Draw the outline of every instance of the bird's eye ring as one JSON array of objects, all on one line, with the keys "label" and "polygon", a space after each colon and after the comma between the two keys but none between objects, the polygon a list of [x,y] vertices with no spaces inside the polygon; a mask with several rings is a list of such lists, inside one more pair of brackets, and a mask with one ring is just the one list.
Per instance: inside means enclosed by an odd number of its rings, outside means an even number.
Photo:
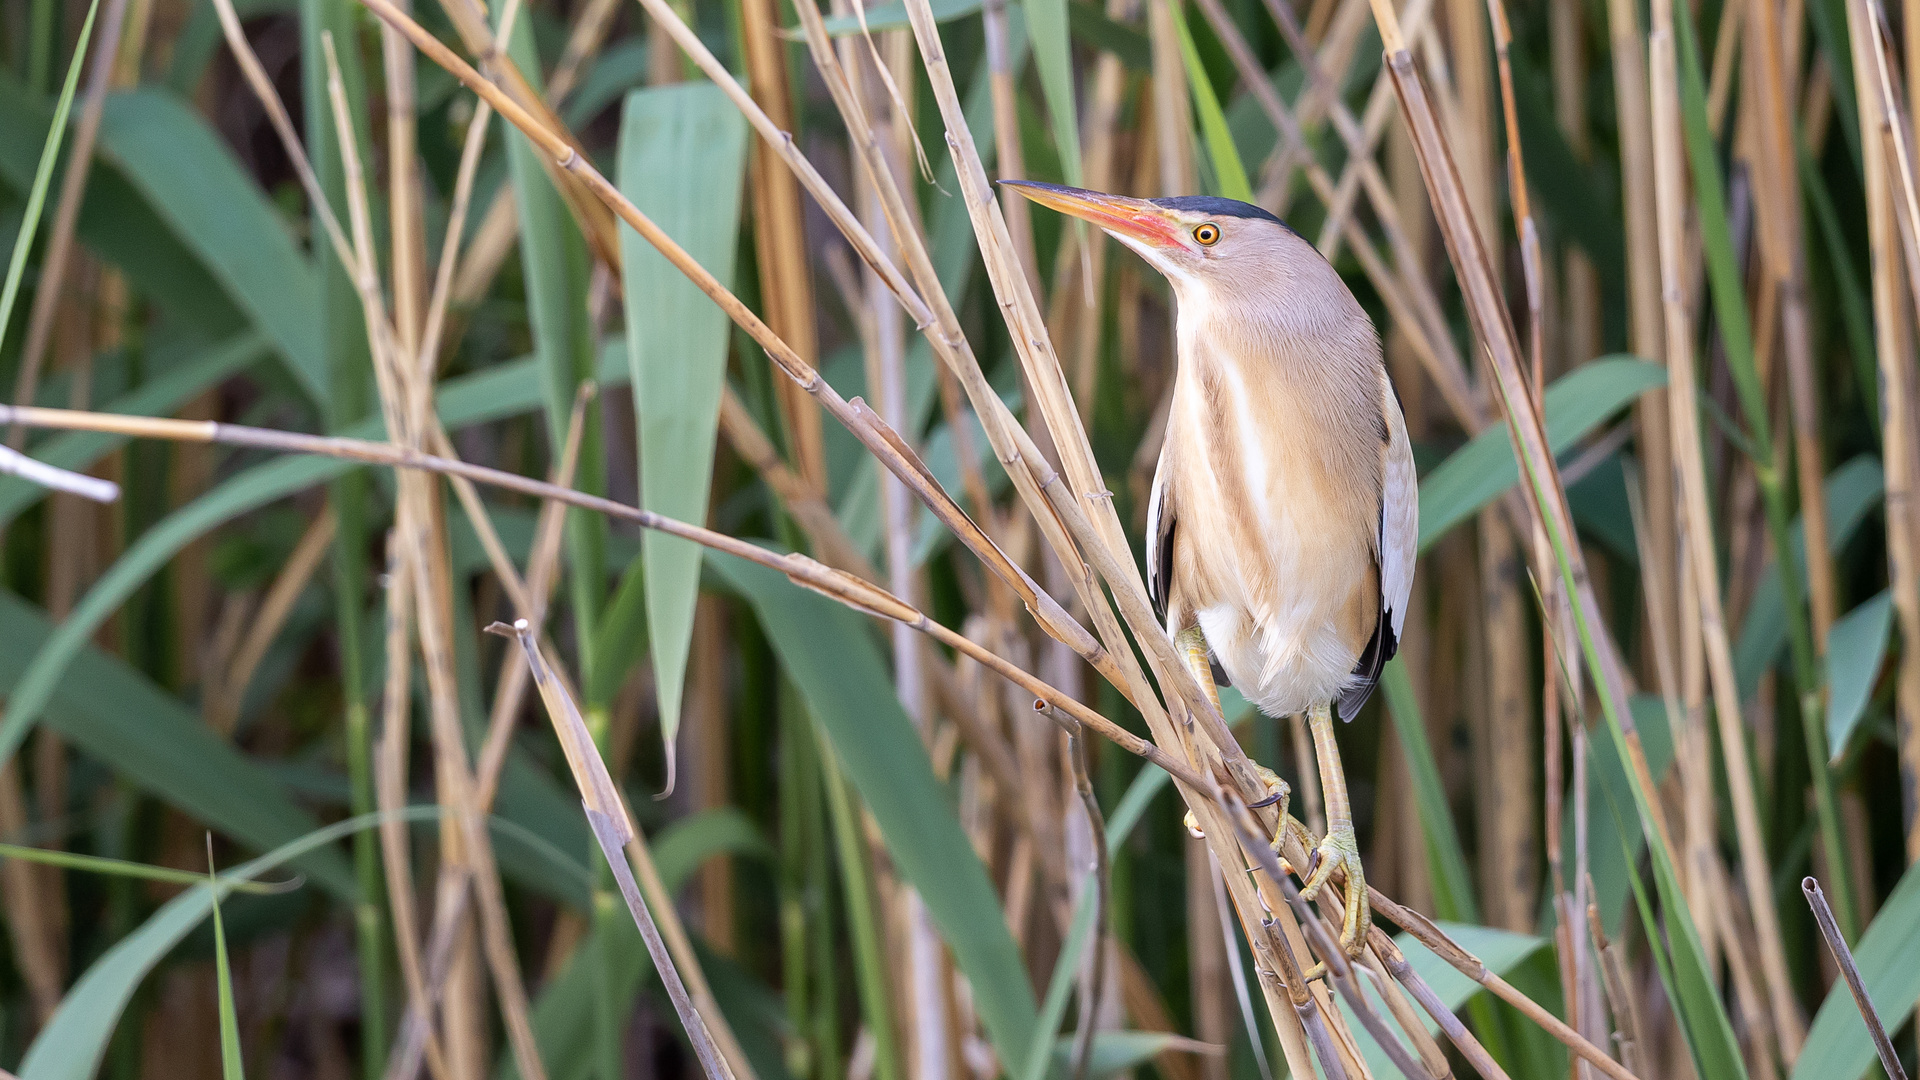
[{"label": "bird's eye ring", "polygon": [[1192,233],[1195,240],[1203,246],[1213,246],[1220,237],[1220,229],[1214,223],[1208,222],[1195,227]]}]

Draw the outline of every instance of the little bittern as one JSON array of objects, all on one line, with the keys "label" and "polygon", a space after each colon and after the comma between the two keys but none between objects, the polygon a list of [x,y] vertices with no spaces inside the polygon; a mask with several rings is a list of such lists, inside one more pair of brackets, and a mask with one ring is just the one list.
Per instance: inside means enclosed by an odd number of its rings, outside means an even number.
[{"label": "little bittern", "polygon": [[1347,721],[1359,712],[1398,646],[1413,576],[1417,527],[1416,473],[1402,413],[1386,372],[1377,333],[1365,312],[1320,252],[1273,215],[1255,206],[1221,197],[1185,197],[1144,200],[1038,183],[1006,182],[1036,202],[1096,224],[1165,275],[1176,298],[1178,364],[1165,438],[1148,503],[1147,580],[1153,603],[1204,687],[1213,688],[1213,665],[1270,717],[1306,713],[1318,759],[1328,827],[1302,893],[1312,898],[1342,866],[1346,871],[1344,948],[1357,950],[1370,920],[1347,788],[1331,721],[1335,709]]}]

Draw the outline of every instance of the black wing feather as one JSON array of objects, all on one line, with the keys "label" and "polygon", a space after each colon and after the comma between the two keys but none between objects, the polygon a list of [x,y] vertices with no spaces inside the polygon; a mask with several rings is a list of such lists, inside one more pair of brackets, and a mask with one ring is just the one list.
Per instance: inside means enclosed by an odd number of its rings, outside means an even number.
[{"label": "black wing feather", "polygon": [[[1359,713],[1379,681],[1385,665],[1397,653],[1398,639],[1393,629],[1392,614],[1382,587],[1375,631],[1364,648],[1352,673],[1358,680],[1339,696],[1337,703],[1337,714],[1341,719],[1350,722]],[[1384,504],[1383,500],[1381,528],[1382,543],[1380,549],[1384,552]],[[1376,581],[1381,580],[1376,566]]]}]

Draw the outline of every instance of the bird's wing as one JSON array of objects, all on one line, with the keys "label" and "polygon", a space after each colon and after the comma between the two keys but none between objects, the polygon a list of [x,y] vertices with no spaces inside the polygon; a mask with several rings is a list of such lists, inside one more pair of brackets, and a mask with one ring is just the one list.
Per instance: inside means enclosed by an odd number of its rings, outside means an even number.
[{"label": "bird's wing", "polygon": [[1163,445],[1150,490],[1146,536],[1146,585],[1157,616],[1164,622],[1167,616],[1174,534],[1174,516],[1167,504],[1166,491],[1168,480],[1166,453]]},{"label": "bird's wing", "polygon": [[1380,514],[1377,559],[1379,595],[1378,622],[1354,669],[1355,682],[1339,697],[1339,716],[1350,721],[1359,711],[1378,682],[1386,662],[1395,655],[1404,626],[1417,552],[1417,476],[1400,406],[1383,367],[1380,375],[1382,416]]}]

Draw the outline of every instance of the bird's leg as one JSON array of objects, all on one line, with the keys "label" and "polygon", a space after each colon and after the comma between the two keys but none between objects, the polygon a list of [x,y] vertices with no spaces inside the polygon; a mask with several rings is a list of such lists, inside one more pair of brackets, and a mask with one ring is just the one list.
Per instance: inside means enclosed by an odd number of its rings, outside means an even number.
[{"label": "bird's leg", "polygon": [[[1220,711],[1218,687],[1213,677],[1208,644],[1200,627],[1196,624],[1176,633],[1174,640],[1188,666],[1216,709]],[[1296,828],[1299,824],[1287,814],[1290,787],[1272,770],[1256,764],[1257,775],[1266,787],[1267,796],[1255,805],[1277,807],[1279,822],[1274,840],[1275,848],[1291,822]],[[1189,829],[1197,834],[1199,830],[1190,811],[1187,823]]]},{"label": "bird's leg", "polygon": [[1304,899],[1312,900],[1331,878],[1336,868],[1345,867],[1345,919],[1340,939],[1341,947],[1352,957],[1363,945],[1370,922],[1370,910],[1342,763],[1334,736],[1331,703],[1314,704],[1308,712],[1309,727],[1314,742],[1325,801],[1327,832],[1317,848],[1318,862],[1301,892]]}]

